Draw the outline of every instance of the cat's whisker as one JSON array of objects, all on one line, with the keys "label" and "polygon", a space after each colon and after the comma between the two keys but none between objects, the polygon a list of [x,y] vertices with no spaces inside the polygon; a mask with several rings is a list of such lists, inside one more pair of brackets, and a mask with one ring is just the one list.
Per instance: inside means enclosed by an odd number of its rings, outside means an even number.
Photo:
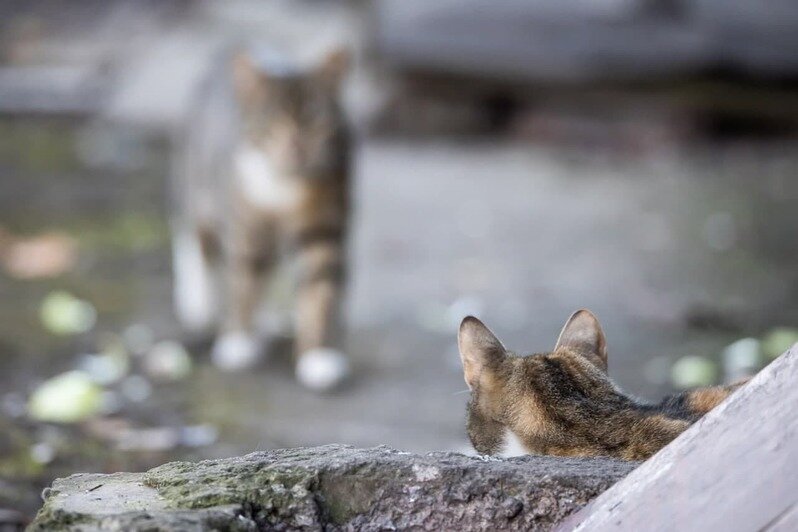
[{"label": "cat's whisker", "polygon": [[472,390],[468,389],[464,389],[466,390],[457,391],[459,392],[455,392],[451,395],[460,395],[466,393],[468,393]]}]

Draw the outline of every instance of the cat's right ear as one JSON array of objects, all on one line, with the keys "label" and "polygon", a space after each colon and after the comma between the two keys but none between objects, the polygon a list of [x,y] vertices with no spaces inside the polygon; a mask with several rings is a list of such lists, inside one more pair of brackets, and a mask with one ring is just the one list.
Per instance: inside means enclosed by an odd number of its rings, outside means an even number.
[{"label": "cat's right ear", "polygon": [[607,349],[605,336],[597,318],[592,312],[586,309],[582,309],[573,313],[564,326],[556,343],[555,351],[562,348],[570,349],[579,353],[605,372],[607,371]]},{"label": "cat's right ear", "polygon": [[462,320],[458,334],[458,346],[463,368],[465,381],[470,389],[474,390],[483,375],[495,369],[506,356],[506,349],[488,327],[475,317],[468,316]]},{"label": "cat's right ear", "polygon": [[243,101],[251,101],[257,99],[263,90],[263,82],[262,75],[256,67],[248,53],[241,51],[237,51],[232,58],[232,64],[234,85],[236,93]]}]

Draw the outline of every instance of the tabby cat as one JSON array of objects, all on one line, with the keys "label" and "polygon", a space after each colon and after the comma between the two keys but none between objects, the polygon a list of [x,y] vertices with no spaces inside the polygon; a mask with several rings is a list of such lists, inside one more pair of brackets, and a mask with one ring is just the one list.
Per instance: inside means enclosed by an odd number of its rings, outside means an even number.
[{"label": "tabby cat", "polygon": [[701,388],[665,398],[660,404],[646,404],[622,392],[607,375],[607,352],[604,334],[595,316],[589,310],[578,310],[565,324],[553,352],[520,357],[508,351],[490,330],[475,317],[465,317],[459,329],[458,344],[466,382],[472,393],[468,408],[467,431],[474,448],[481,454],[510,456],[522,454],[541,454],[561,456],[606,456],[629,460],[643,460],[654,454],[727,397],[742,384]]},{"label": "tabby cat", "polygon": [[[341,383],[349,373],[349,364],[341,349],[342,335],[341,304],[346,265],[345,246],[348,213],[350,136],[339,100],[340,87],[348,69],[348,54],[337,49],[315,64],[300,66],[268,50],[236,52],[209,81],[194,107],[197,113],[182,136],[183,147],[176,161],[178,211],[174,221],[174,289],[176,313],[186,328],[193,330],[217,330],[211,358],[221,369],[240,370],[254,366],[264,348],[255,323],[256,312],[263,300],[264,286],[278,264],[287,260],[295,265],[294,321],[296,375],[300,382],[315,390],[327,390]],[[217,79],[233,79],[226,90]]]}]

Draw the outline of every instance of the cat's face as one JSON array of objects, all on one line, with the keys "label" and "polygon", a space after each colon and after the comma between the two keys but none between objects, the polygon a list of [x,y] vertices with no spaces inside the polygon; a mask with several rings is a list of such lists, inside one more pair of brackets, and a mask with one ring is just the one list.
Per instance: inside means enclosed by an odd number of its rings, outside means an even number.
[{"label": "cat's face", "polygon": [[468,408],[467,431],[474,448],[481,454],[513,455],[534,453],[567,456],[595,456],[603,453],[591,440],[591,431],[600,420],[595,418],[595,408],[614,400],[619,393],[607,376],[607,360],[605,338],[594,315],[585,309],[573,314],[564,327],[554,350],[550,353],[521,356],[508,352],[491,331],[476,318],[468,317],[463,320],[458,335],[458,343],[466,381],[472,393]]},{"label": "cat's face", "polygon": [[336,52],[331,54],[316,67],[301,71],[277,72],[257,66],[245,55],[236,56],[234,66],[236,90],[241,109],[245,140],[268,156],[271,162],[284,172],[310,176],[331,169],[341,155],[337,142],[343,118],[338,104],[339,85],[347,69],[348,60],[344,52]]}]

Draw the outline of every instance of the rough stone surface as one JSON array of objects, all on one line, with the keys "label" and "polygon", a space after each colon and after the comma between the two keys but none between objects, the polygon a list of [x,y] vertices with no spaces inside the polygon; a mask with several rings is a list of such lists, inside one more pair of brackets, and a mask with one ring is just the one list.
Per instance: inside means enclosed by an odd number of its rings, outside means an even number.
[{"label": "rough stone surface", "polygon": [[561,530],[598,531],[643,530],[651,531],[690,530],[798,530],[798,417],[794,411],[798,402],[798,343],[721,405],[712,411],[631,474],[561,525]]},{"label": "rough stone surface", "polygon": [[638,464],[606,459],[572,459],[531,456],[507,459],[471,457],[453,453],[412,454],[381,447],[366,450],[332,444],[323,447],[289,449],[254,453],[241,457],[193,463],[181,462],[168,463],[144,473],[82,474],[55,481],[45,493],[45,503],[30,530],[66,529],[71,530],[295,530],[409,529],[446,530],[549,529],[630,472]]}]

